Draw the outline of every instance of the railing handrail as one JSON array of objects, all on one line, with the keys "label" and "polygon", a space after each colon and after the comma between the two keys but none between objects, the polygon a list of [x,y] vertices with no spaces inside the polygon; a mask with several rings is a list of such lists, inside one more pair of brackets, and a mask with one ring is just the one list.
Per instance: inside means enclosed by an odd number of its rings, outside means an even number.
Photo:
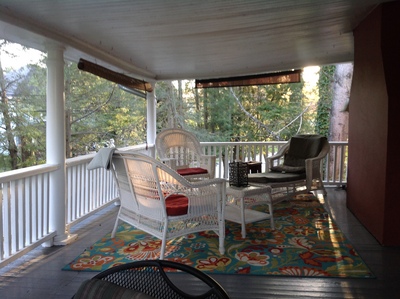
[{"label": "railing handrail", "polygon": [[[76,157],[66,159],[66,163],[67,167],[69,167],[79,165],[83,163],[87,163],[91,161],[91,160],[96,154],[94,151],[93,153],[89,153],[85,155],[81,155]],[[118,147],[118,150],[124,151],[128,151],[132,150],[133,151],[141,151],[149,149],[149,148],[154,147],[154,145],[150,145],[142,144],[140,145],[124,147]]]},{"label": "railing handrail", "polygon": [[[200,142],[201,146],[212,145],[220,144],[227,145],[233,144],[238,145],[249,145],[268,144],[284,144],[288,142],[289,141],[233,141],[223,142],[216,141],[212,142]],[[336,145],[344,145],[348,144],[348,141],[329,141],[329,144]]]},{"label": "railing handrail", "polygon": [[56,164],[43,164],[41,165],[33,166],[25,168],[8,171],[1,173],[0,174],[0,184],[3,184],[8,182],[26,178],[31,177],[42,174],[52,172],[58,169],[59,169],[60,166]]}]

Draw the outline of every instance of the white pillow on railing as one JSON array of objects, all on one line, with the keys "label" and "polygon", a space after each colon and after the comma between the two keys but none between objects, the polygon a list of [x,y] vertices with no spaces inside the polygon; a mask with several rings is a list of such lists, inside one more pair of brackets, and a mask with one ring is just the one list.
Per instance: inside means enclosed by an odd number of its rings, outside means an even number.
[{"label": "white pillow on railing", "polygon": [[112,156],[116,148],[101,148],[88,165],[87,170],[92,170],[97,168],[101,168],[110,169]]}]

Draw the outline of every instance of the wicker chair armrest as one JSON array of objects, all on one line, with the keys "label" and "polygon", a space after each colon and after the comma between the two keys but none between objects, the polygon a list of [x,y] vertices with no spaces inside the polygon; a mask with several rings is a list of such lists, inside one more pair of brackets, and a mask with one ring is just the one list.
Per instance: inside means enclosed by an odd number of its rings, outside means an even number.
[{"label": "wicker chair armrest", "polygon": [[329,142],[327,141],[325,141],[319,154],[318,155],[318,156],[311,158],[305,160],[306,168],[309,167],[311,167],[314,163],[318,163],[319,164],[322,159],[324,159],[329,152],[330,148]]},{"label": "wicker chair armrest", "polygon": [[177,193],[187,195],[198,195],[200,191],[203,194],[207,193],[211,193],[220,192],[222,187],[222,191],[226,189],[226,180],[221,178],[216,178],[212,179],[193,181],[185,180],[177,182],[173,184],[169,183],[161,183],[161,187],[164,192],[171,193]]},{"label": "wicker chair armrest", "polygon": [[329,143],[326,139],[325,141],[320,152],[317,157],[306,159],[305,162],[306,172],[307,182],[306,182],[308,190],[311,188],[312,180],[320,175],[321,167],[321,163],[322,161],[326,156],[329,153],[330,147]]},{"label": "wicker chair armrest", "polygon": [[215,177],[216,155],[202,155],[198,158],[200,158],[200,167],[207,169],[209,174],[209,178],[212,179]]},{"label": "wicker chair armrest", "polygon": [[225,186],[227,181],[225,180],[227,179],[219,178],[215,178],[211,179],[195,181],[191,182],[192,181],[187,182],[189,183],[188,185],[192,188],[199,188],[204,186],[217,185],[223,185]]},{"label": "wicker chair armrest", "polygon": [[163,158],[159,160],[164,164],[168,165],[169,167],[173,169],[177,169],[177,159],[173,158]]},{"label": "wicker chair armrest", "polygon": [[277,165],[279,165],[280,164],[279,161],[285,155],[289,149],[289,142],[288,142],[279,149],[277,153],[271,156],[267,157],[268,161],[268,164],[269,168],[276,165],[274,165],[275,161],[278,161]]}]

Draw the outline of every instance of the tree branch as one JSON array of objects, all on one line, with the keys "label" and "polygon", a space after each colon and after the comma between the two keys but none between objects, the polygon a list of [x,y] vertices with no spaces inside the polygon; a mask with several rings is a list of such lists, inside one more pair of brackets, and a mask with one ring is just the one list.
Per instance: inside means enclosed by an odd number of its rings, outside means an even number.
[{"label": "tree branch", "polygon": [[78,118],[74,119],[76,120],[71,121],[71,125],[85,118],[98,111],[103,107],[109,103],[112,99],[112,97],[115,91],[116,85],[114,85],[113,88],[112,92],[110,94],[108,99],[103,103],[96,108],[95,108],[87,113]]},{"label": "tree branch", "polygon": [[258,125],[266,130],[272,136],[279,137],[280,133],[294,123],[294,122],[300,118],[300,123],[298,128],[297,133],[300,131],[303,121],[302,122],[303,118],[302,117],[307,110],[311,107],[312,103],[311,103],[298,115],[291,121],[289,123],[279,130],[275,132],[271,130],[271,129],[256,118],[244,108],[239,99],[234,92],[232,86],[230,89],[232,95],[233,95],[241,110]]},{"label": "tree branch", "polygon": [[239,99],[234,92],[232,87],[230,87],[231,94],[232,94],[239,106],[242,111],[259,126],[265,129],[270,135],[274,135],[275,134],[271,131],[269,127],[264,124],[256,118],[244,108]]}]

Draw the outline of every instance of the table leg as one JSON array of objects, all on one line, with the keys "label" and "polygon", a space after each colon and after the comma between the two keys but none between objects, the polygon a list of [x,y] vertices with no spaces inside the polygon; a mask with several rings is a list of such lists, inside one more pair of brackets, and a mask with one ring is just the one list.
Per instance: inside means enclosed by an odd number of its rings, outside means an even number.
[{"label": "table leg", "polygon": [[219,211],[218,212],[219,232],[218,231],[219,237],[219,250],[221,254],[224,254],[225,252],[225,247],[224,243],[225,235],[225,214],[224,216],[225,207],[224,209],[225,204],[226,196],[225,192],[222,192],[222,196],[220,198],[218,207],[217,207]]},{"label": "table leg", "polygon": [[241,230],[242,238],[246,238],[246,232],[245,215],[245,210],[244,197],[242,197],[241,200]]}]

